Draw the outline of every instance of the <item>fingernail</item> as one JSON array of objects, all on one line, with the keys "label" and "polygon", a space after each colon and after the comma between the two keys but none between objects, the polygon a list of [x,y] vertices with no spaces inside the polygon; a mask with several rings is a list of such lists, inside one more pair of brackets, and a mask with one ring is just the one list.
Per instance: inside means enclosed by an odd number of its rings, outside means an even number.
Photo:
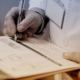
[{"label": "fingernail", "polygon": [[63,53],[63,57],[66,58],[68,58],[68,53]]},{"label": "fingernail", "polygon": [[23,26],[18,26],[18,31],[21,32],[23,31]]}]

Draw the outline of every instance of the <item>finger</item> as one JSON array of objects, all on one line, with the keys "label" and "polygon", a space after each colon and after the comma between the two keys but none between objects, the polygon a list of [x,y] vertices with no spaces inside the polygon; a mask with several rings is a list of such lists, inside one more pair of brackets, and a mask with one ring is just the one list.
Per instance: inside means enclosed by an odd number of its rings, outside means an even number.
[{"label": "finger", "polygon": [[25,32],[22,37],[23,41],[24,40],[27,38],[27,34]]},{"label": "finger", "polygon": [[11,36],[10,32],[8,31],[6,22],[4,23],[5,29],[4,27],[5,31],[5,35],[6,34],[9,36]]},{"label": "finger", "polygon": [[34,29],[28,28],[26,32],[28,37],[30,37],[35,33],[36,29]]},{"label": "finger", "polygon": [[33,35],[30,31],[26,31],[28,37],[31,37]]},{"label": "finger", "polygon": [[17,36],[18,39],[22,39],[22,35],[23,37],[22,33],[18,33]]},{"label": "finger", "polygon": [[17,38],[20,40],[22,40],[27,38],[27,36],[26,32],[22,32],[24,33],[17,33]]},{"label": "finger", "polygon": [[63,53],[63,57],[66,59],[74,61],[78,63],[80,63],[80,53],[78,52],[65,52],[67,53]]},{"label": "finger", "polygon": [[12,37],[13,37],[7,30],[6,35]]},{"label": "finger", "polygon": [[14,36],[16,32],[16,28],[15,21],[14,20],[17,15],[16,16],[18,8],[12,8],[8,13],[5,18],[5,24],[4,24],[6,28],[6,31],[9,31],[6,33],[10,32],[8,33],[12,36]]},{"label": "finger", "polygon": [[8,30],[9,26],[8,28],[6,22],[5,23],[6,27],[4,28],[5,30],[5,34],[6,34],[11,37],[12,36],[13,38],[12,33],[11,35],[9,28]]},{"label": "finger", "polygon": [[[6,21],[5,23],[6,29],[6,33],[12,36],[13,37],[15,35],[16,31],[16,26],[13,20],[14,19],[8,19],[7,23]],[[10,20],[11,20],[11,21],[10,22]]]},{"label": "finger", "polygon": [[30,37],[37,31],[37,27],[36,29],[32,29],[32,27],[36,27],[36,25],[35,25],[31,26],[31,27],[27,29],[26,34],[27,32],[28,37]]}]

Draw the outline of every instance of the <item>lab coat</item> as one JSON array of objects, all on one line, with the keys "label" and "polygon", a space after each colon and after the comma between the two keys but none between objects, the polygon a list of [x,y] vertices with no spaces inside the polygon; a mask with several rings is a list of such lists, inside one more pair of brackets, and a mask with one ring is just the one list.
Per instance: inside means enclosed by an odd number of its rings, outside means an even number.
[{"label": "lab coat", "polygon": [[[48,24],[50,29],[50,34],[49,32],[50,37],[50,41],[54,44],[68,51],[73,51],[80,52],[80,14],[80,7],[77,6],[80,4],[80,1],[78,0],[76,1],[78,1],[78,4],[72,4],[75,5],[75,9],[75,10],[73,10],[72,9],[73,15],[70,14],[72,13],[67,13],[67,10],[69,10],[69,7],[74,7],[72,6],[67,6],[68,3],[69,5],[69,1],[71,0],[66,0],[66,3],[65,2],[65,0],[61,0],[65,5],[65,8],[63,9],[66,9],[66,15],[64,19],[65,19],[64,23],[62,28],[55,24],[55,23],[52,18],[53,18],[53,15],[55,15],[51,13],[55,13],[53,11],[53,9],[51,5],[48,6],[46,5],[48,5],[47,2],[47,1],[51,1],[49,0],[30,0],[30,5],[29,9],[35,7],[41,8],[41,9],[45,10],[46,15],[50,18],[50,20]],[[72,0],[70,1],[74,1],[74,2],[77,0]],[[70,16],[67,15],[71,15],[71,19]],[[71,79],[67,79],[65,80],[69,80]],[[77,16],[75,15],[76,13],[77,15]],[[79,10],[76,10],[77,9],[79,9]],[[76,18],[74,17],[76,16]],[[47,10],[48,9],[50,10]]]},{"label": "lab coat", "polygon": [[[77,11],[73,11],[73,15],[75,12],[77,14],[76,18],[76,20],[74,16],[72,16],[73,18],[72,19],[68,19],[69,17],[64,18],[66,19],[64,23],[64,25],[67,25],[62,27],[64,28],[62,28],[62,29],[55,25],[51,19],[49,23],[50,31],[50,38],[51,42],[60,47],[68,51],[73,51],[80,52],[80,22],[79,24],[80,20],[80,15],[79,11],[75,10]],[[30,0],[30,5],[29,9],[35,7],[42,8],[40,9],[46,10],[46,6],[47,0]],[[72,21],[73,19],[74,22],[68,24],[67,22],[66,24],[67,20],[71,21],[70,20]],[[66,4],[65,5],[67,4],[69,0],[66,0]],[[65,1],[63,0],[62,0],[63,2]],[[80,2],[80,1],[78,2],[79,4]],[[72,0],[74,1],[76,0]],[[66,7],[67,9],[67,6]],[[77,9],[77,6],[76,7]],[[52,12],[52,9],[51,10]]]}]

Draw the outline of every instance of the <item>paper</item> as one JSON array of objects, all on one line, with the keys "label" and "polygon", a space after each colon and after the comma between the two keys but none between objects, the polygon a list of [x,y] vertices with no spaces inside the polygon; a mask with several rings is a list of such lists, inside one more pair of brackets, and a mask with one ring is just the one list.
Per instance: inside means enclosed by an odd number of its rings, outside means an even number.
[{"label": "paper", "polygon": [[62,49],[44,40],[36,38],[28,38],[27,40],[23,41],[20,43],[21,42],[16,42],[7,37],[0,37],[0,67],[1,71],[2,71],[8,75],[9,77],[6,78],[14,78],[27,77],[31,76],[36,75],[47,73],[54,72],[54,74],[59,72],[63,72],[71,70],[79,69],[80,67],[80,65],[76,63],[66,60],[62,58],[62,53],[66,51]]}]

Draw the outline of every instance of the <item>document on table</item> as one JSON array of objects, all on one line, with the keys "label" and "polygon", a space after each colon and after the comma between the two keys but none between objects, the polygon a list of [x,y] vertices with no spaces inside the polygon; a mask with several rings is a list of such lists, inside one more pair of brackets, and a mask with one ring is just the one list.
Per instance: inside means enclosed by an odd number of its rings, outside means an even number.
[{"label": "document on table", "polygon": [[[24,77],[35,76],[39,75],[38,76],[42,74],[46,74],[43,76],[45,76],[49,73],[50,76],[50,73],[53,74],[74,70],[80,69],[80,65],[74,62],[66,60],[62,57],[63,52],[67,52],[66,51],[46,41],[35,37],[29,38],[28,38],[24,41],[18,41],[16,42],[12,39],[8,37],[0,37],[0,68],[1,72],[5,73],[6,76],[4,77],[3,78],[0,74],[0,78],[6,79],[11,78],[19,78]],[[42,78],[42,76],[39,77]]]}]

